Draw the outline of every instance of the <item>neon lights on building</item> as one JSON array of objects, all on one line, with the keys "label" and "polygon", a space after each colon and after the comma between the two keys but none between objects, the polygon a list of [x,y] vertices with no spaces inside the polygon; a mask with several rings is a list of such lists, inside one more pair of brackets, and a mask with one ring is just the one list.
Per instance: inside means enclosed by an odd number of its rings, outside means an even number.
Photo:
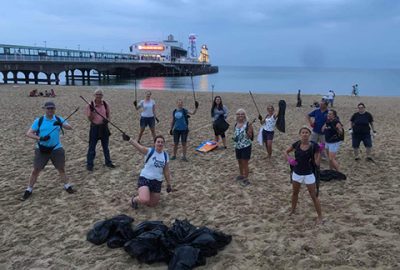
[{"label": "neon lights on building", "polygon": [[159,51],[163,51],[165,50],[164,46],[158,45],[139,45],[138,48],[140,50],[146,50]]}]

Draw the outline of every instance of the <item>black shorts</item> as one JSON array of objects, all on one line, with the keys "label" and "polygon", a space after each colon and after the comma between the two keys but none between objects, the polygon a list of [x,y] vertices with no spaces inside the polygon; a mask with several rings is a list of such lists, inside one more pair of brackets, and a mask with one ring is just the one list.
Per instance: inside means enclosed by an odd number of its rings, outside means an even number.
[{"label": "black shorts", "polygon": [[180,139],[182,143],[186,143],[187,141],[188,134],[189,130],[174,130],[173,133],[174,143],[176,144],[180,143],[179,142]]},{"label": "black shorts", "polygon": [[141,117],[140,120],[140,127],[142,128],[146,128],[144,127],[149,126],[149,128],[154,128],[155,126],[155,117]]},{"label": "black shorts", "polygon": [[237,160],[250,160],[251,156],[251,151],[252,147],[250,144],[250,146],[240,149],[235,149],[236,157]]},{"label": "black shorts", "polygon": [[150,192],[156,193],[160,193],[161,191],[162,181],[154,180],[150,180],[144,177],[140,176],[138,180],[138,188],[145,186],[146,186],[149,188]]},{"label": "black shorts", "polygon": [[274,131],[266,131],[264,128],[262,131],[263,142],[267,142],[268,140],[272,141],[274,136]]},{"label": "black shorts", "polygon": [[353,132],[352,137],[352,147],[355,148],[359,148],[361,142],[363,142],[364,146],[367,148],[371,148],[372,146],[372,139],[370,134],[354,134]]}]

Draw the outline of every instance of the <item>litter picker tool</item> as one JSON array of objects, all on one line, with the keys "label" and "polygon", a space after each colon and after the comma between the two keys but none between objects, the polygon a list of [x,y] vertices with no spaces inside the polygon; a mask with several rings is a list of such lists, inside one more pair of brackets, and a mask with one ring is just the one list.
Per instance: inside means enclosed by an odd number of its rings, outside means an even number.
[{"label": "litter picker tool", "polygon": [[257,111],[259,115],[261,115],[260,111],[253,96],[251,91],[249,91],[249,93],[255,106]]},{"label": "litter picker tool", "polygon": [[135,101],[137,101],[137,84],[136,75],[134,78],[134,93]]},{"label": "litter picker tool", "polygon": [[212,85],[212,103],[214,100],[214,86],[216,85],[212,84],[211,87]]},{"label": "litter picker tool", "polygon": [[196,102],[195,92],[194,88],[193,77],[193,73],[191,73],[191,79],[192,89],[194,101]]},{"label": "litter picker tool", "polygon": [[[77,107],[69,116],[64,119],[64,121],[62,121],[62,124],[68,120],[66,119],[68,119],[79,110],[79,107]],[[57,127],[56,127],[50,131],[47,135],[48,136],[54,131],[59,128]]]},{"label": "litter picker tool", "polygon": [[[120,128],[110,121],[105,117],[101,114],[94,108],[94,112],[100,116],[114,127],[123,134],[127,134],[125,132],[120,129]],[[82,96],[79,97],[83,100],[84,100],[84,102],[90,106],[91,104]]]}]

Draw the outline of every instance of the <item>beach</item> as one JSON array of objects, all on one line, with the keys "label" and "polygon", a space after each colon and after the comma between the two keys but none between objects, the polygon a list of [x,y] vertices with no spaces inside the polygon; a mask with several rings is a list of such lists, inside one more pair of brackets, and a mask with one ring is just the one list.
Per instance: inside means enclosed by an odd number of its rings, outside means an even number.
[{"label": "beach", "polygon": [[[0,157],[0,221],[0,269],[168,269],[166,264],[142,265],[121,249],[110,249],[106,245],[96,246],[86,240],[86,235],[95,222],[121,214],[132,216],[135,220],[134,224],[149,220],[161,220],[170,226],[175,219],[187,219],[196,226],[207,226],[232,235],[232,242],[215,256],[207,259],[207,264],[197,269],[400,269],[400,173],[399,164],[400,152],[399,97],[362,97],[336,96],[335,108],[346,129],[359,102],[364,102],[367,110],[373,115],[377,135],[374,139],[373,163],[365,161],[365,149],[362,145],[361,161],[354,161],[350,136],[346,131],[345,140],[338,154],[341,171],[348,177],[345,181],[321,182],[320,200],[325,224],[315,227],[316,213],[306,187],[302,187],[296,216],[289,216],[291,193],[288,164],[283,158],[283,150],[299,139],[297,130],[305,124],[305,114],[313,109],[309,105],[322,97],[315,95],[303,95],[303,107],[296,108],[296,95],[255,94],[256,100],[264,115],[268,104],[273,104],[277,109],[279,100],[286,99],[286,133],[275,132],[272,159],[267,159],[266,149],[254,141],[249,178],[251,185],[242,188],[234,179],[239,173],[231,137],[237,108],[244,108],[253,120],[258,114],[248,93],[218,93],[230,111],[228,121],[231,125],[227,135],[228,149],[215,151],[205,154],[194,151],[202,141],[213,138],[210,114],[211,92],[197,92],[196,96],[200,104],[197,114],[191,117],[188,150],[188,164],[178,159],[170,162],[174,192],[167,194],[163,186],[160,204],[155,208],[141,207],[134,211],[129,204],[130,197],[136,193],[137,178],[143,165],[143,156],[123,139],[118,130],[111,126],[110,148],[111,158],[118,168],[112,169],[103,166],[104,156],[98,142],[94,172],[86,171],[86,157],[89,134],[89,123],[84,113],[85,104],[80,95],[90,100],[96,87],[85,86],[11,85],[0,85],[1,134]],[[75,130],[67,131],[61,139],[66,153],[66,173],[78,192],[73,195],[66,193],[51,162],[46,166],[34,188],[32,197],[23,202],[19,200],[27,186],[28,178],[32,168],[34,141],[24,136],[34,119],[43,115],[43,103],[49,100],[55,101],[57,107],[56,114],[65,117],[78,107],[80,111],[68,121]],[[111,109],[111,121],[133,138],[138,136],[140,113],[133,108],[134,91],[104,87],[104,97]],[[173,142],[169,132],[172,115],[178,97],[183,99],[185,109],[194,110],[192,91],[152,91],[160,121],[156,128],[157,133],[166,136],[166,149],[171,155]],[[29,91],[36,88],[40,91],[55,89],[56,98],[28,97]],[[153,146],[150,132],[147,128],[141,143],[146,146]],[[138,89],[138,99],[144,99],[144,89]],[[320,169],[328,169],[328,161],[322,161]],[[257,131],[260,125],[257,121],[254,126]]]}]

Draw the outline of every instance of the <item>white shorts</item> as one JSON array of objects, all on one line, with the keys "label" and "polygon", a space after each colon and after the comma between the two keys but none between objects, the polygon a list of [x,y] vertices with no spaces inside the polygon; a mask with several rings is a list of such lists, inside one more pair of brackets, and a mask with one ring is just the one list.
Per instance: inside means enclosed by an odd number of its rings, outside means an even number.
[{"label": "white shorts", "polygon": [[329,152],[336,153],[339,151],[339,148],[341,144],[341,142],[337,142],[335,143],[326,143],[325,146],[325,150],[326,148]]},{"label": "white shorts", "polygon": [[314,184],[316,181],[314,174],[304,175],[299,175],[294,172],[292,174],[292,180],[297,182],[301,184],[304,183],[307,185]]}]

